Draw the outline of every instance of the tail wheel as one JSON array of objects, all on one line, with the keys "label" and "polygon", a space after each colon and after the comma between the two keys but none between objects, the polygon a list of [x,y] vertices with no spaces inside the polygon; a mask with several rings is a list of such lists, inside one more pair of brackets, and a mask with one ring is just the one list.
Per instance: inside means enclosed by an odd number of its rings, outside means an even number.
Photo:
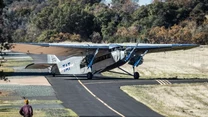
[{"label": "tail wheel", "polygon": [[140,75],[138,72],[135,72],[134,75],[134,79],[139,79]]},{"label": "tail wheel", "polygon": [[87,75],[87,79],[92,79],[93,75],[91,72],[88,72]]}]

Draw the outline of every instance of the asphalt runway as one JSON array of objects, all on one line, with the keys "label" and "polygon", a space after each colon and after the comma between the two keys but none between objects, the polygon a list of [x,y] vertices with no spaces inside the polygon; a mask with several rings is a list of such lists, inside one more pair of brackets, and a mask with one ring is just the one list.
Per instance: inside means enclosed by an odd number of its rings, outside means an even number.
[{"label": "asphalt runway", "polygon": [[166,80],[142,80],[111,78],[106,78],[100,77],[89,80],[83,77],[74,76],[68,77],[70,76],[57,76],[55,77],[49,76],[46,77],[51,84],[54,89],[58,99],[62,101],[64,107],[69,108],[76,112],[80,116],[122,116],[153,117],[160,117],[161,115],[155,112],[146,106],[141,103],[136,101],[121,90],[120,89],[121,86],[130,85],[145,85],[149,84],[168,85],[174,83],[189,83],[204,82],[208,82],[208,80]]}]

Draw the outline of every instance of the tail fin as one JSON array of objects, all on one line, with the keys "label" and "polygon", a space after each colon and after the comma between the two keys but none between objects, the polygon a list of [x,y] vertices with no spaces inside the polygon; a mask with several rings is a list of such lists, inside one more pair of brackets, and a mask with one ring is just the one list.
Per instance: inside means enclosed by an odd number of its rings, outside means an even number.
[{"label": "tail fin", "polygon": [[61,61],[54,55],[47,55],[47,62],[50,63],[57,63]]}]

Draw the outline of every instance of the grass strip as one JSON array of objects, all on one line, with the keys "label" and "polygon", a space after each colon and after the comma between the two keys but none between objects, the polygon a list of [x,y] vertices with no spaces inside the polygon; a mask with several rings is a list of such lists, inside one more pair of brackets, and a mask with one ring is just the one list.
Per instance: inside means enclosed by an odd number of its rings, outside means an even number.
[{"label": "grass strip", "polygon": [[122,86],[121,89],[130,96],[132,97],[136,100],[144,104],[153,110],[159,113],[164,116],[175,117],[191,117],[208,115],[208,105],[208,83],[195,83],[193,84],[183,84],[163,85],[153,85],[137,86],[139,85],[131,86]]}]

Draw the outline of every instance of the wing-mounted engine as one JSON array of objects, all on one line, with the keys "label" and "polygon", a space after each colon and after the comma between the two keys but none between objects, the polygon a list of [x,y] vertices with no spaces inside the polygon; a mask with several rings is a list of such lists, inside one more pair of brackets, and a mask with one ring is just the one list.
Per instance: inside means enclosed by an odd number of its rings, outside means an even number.
[{"label": "wing-mounted engine", "polygon": [[143,56],[139,55],[137,55],[133,56],[129,61],[128,64],[132,65],[137,67],[138,66],[142,64],[143,62]]},{"label": "wing-mounted engine", "polygon": [[143,63],[143,56],[149,51],[147,50],[142,54],[136,54],[131,57],[128,63],[129,64],[133,66],[133,67],[137,67]]},{"label": "wing-mounted engine", "polygon": [[127,47],[124,51],[125,57],[122,59],[126,62],[129,62],[127,63],[133,66],[133,68],[138,66],[142,64],[143,62],[143,56],[149,51],[147,50],[143,52],[141,50],[140,52],[137,50],[136,49],[138,45],[138,42],[137,45],[133,48]]},{"label": "wing-mounted engine", "polygon": [[[133,73],[134,73],[133,75],[135,79],[138,79],[140,75],[139,74],[138,72],[135,72],[135,67],[137,67],[143,63],[143,56],[149,51],[147,50],[143,52],[141,50],[140,52],[137,50],[136,49],[138,45],[138,42],[137,44],[134,48],[128,47],[124,50],[124,53],[125,57],[123,59],[124,62],[128,62],[128,64],[132,65],[133,69]],[[128,72],[120,68],[121,70],[129,74]]]}]

